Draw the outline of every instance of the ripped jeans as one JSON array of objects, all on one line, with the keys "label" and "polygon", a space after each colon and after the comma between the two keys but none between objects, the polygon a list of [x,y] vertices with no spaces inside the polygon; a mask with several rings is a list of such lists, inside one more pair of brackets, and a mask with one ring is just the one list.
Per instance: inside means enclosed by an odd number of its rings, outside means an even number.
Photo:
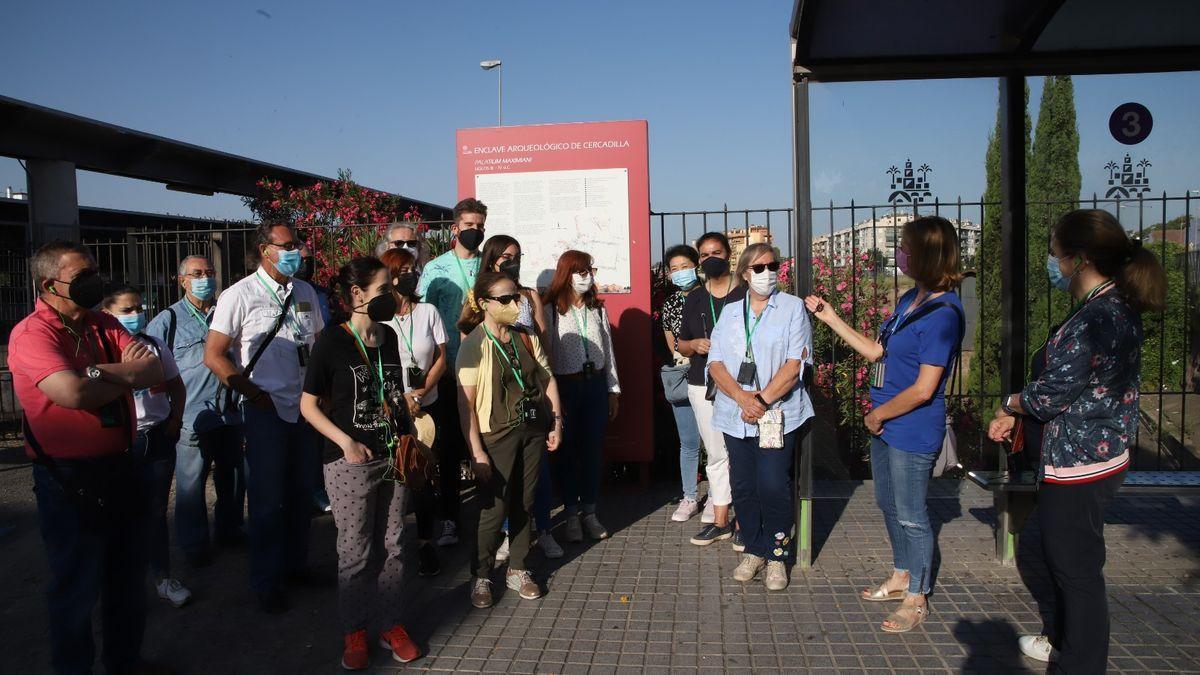
[{"label": "ripped jeans", "polygon": [[871,440],[871,463],[876,500],[883,514],[893,553],[894,570],[910,574],[908,593],[912,595],[927,595],[930,591],[934,538],[928,514],[926,500],[932,468],[937,458],[937,453],[923,453],[907,452],[891,446],[877,436]]}]

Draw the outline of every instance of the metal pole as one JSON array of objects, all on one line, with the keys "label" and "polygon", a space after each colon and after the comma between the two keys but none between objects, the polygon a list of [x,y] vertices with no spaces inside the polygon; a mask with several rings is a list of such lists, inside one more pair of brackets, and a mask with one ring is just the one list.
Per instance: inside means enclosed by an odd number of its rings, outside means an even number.
[{"label": "metal pole", "polygon": [[502,126],[502,72],[503,64],[497,67],[498,77],[498,122],[497,126]]},{"label": "metal pole", "polygon": [[[793,77],[793,99],[794,203],[795,217],[791,239],[792,268],[797,296],[803,297],[811,292],[812,222],[810,175],[809,86],[808,77]],[[795,494],[795,517],[797,566],[804,570],[812,566],[812,456],[813,450],[812,421],[801,427],[794,458]]]}]

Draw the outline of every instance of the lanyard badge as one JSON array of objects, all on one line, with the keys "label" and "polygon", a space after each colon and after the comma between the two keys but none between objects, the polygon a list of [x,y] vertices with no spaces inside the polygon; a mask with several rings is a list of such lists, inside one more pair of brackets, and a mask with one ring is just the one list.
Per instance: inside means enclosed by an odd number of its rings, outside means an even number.
[{"label": "lanyard badge", "polygon": [[757,369],[753,353],[752,339],[762,319],[770,307],[764,307],[762,313],[757,316],[752,328],[749,321],[750,299],[746,298],[743,305],[743,313],[745,337],[745,350],[743,362],[740,364],[736,381],[741,385],[747,386],[754,385],[757,379]]}]

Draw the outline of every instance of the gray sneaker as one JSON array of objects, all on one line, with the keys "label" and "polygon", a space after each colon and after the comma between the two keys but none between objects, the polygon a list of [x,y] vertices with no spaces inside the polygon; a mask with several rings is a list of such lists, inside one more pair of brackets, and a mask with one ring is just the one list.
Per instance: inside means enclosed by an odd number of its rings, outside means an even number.
[{"label": "gray sneaker", "polygon": [[767,561],[766,570],[763,579],[765,588],[770,591],[777,591],[784,590],[788,584],[788,579],[785,566],[782,561],[775,560]]},{"label": "gray sneaker", "polygon": [[578,515],[572,515],[566,518],[565,529],[565,540],[569,543],[577,543],[583,541],[583,535],[582,526]]},{"label": "gray sneaker", "polygon": [[744,554],[742,561],[735,569],[733,574],[733,578],[738,581],[745,582],[751,581],[765,565],[764,558],[751,554]]},{"label": "gray sneaker", "polygon": [[594,540],[601,540],[607,538],[609,534],[606,529],[599,521],[595,513],[586,513],[582,519],[582,526],[588,537]]}]

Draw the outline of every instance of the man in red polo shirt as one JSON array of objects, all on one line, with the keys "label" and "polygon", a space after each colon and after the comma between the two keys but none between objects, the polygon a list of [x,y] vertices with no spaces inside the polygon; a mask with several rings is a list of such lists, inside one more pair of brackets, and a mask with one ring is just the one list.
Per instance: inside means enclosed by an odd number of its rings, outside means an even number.
[{"label": "man in red polo shirt", "polygon": [[39,297],[33,313],[16,325],[10,335],[8,364],[13,374],[13,386],[25,414],[26,451],[31,459],[42,534],[52,577],[48,593],[53,668],[60,673],[91,673],[94,657],[91,617],[97,598],[102,599],[103,659],[108,673],[138,672],[141,668],[140,654],[145,612],[145,500],[141,499],[135,468],[129,450],[137,427],[131,391],[158,385],[164,377],[160,362],[146,347],[135,341],[114,317],[91,310],[103,297],[103,284],[91,253],[79,243],[57,241],[41,246],[30,262]]}]

